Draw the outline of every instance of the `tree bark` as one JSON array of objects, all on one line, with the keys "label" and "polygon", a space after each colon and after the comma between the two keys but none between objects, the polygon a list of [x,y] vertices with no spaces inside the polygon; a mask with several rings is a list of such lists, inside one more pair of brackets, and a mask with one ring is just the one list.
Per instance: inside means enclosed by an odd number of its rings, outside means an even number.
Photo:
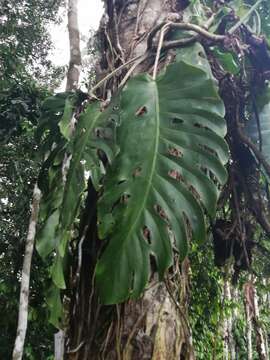
[{"label": "tree bark", "polygon": [[256,334],[256,344],[257,350],[259,357],[260,360],[267,360],[266,349],[265,344],[264,333],[262,327],[260,323],[259,306],[256,288],[254,286],[254,327]]},{"label": "tree bark", "polygon": [[[96,207],[97,195],[90,182],[84,215],[81,221],[77,252],[74,256],[73,273],[70,281],[72,289],[70,312],[70,325],[66,348],[66,358],[70,360],[103,359],[150,360],[167,359],[165,360],[184,359],[191,360],[195,359],[192,343],[192,337],[188,317],[189,291],[189,263],[188,258],[179,266],[179,259],[175,258],[175,264],[164,282],[159,282],[155,275],[151,276],[148,287],[141,298],[136,301],[129,301],[116,306],[102,306],[99,302],[94,283],[94,271],[96,262],[101,250],[101,241],[97,238],[96,219]],[[101,57],[97,73],[97,81],[107,76],[107,81],[103,81],[103,86],[98,89],[97,95],[105,100],[110,98],[110,94],[115,92],[125,77],[130,75],[126,63],[130,61],[130,67],[134,64],[133,60],[144,54],[147,47],[147,37],[152,28],[167,19],[173,14],[179,17],[179,2],[171,0],[139,0],[135,1],[107,0],[105,3],[106,13],[101,22],[98,36],[101,49]],[[143,62],[138,61],[132,74],[153,69],[155,55]],[[112,71],[121,66],[122,71],[114,72],[114,76],[108,76]],[[171,61],[169,54],[166,61]]]},{"label": "tree bark", "polygon": [[247,348],[247,360],[251,360],[253,359],[252,340],[252,299],[251,301],[252,294],[250,291],[250,284],[249,282],[244,285],[243,290],[244,288],[244,300],[246,319],[246,328]]},{"label": "tree bark", "polygon": [[39,206],[41,197],[41,193],[36,184],[34,188],[33,194],[33,198],[31,208],[31,214],[25,248],[25,252],[24,257],[22,271],[21,284],[20,291],[19,312],[18,319],[17,332],[13,351],[12,360],[21,360],[23,355],[24,346],[27,327],[28,319],[29,288],[30,280],[30,275],[32,258],[34,246],[34,243],[38,218]]},{"label": "tree bark", "polygon": [[69,0],[68,5],[68,30],[69,34],[70,54],[69,68],[68,69],[67,76],[66,91],[76,90],[78,86],[81,68],[81,62],[80,39],[80,35],[78,21],[78,10],[77,8],[78,4],[78,0]]},{"label": "tree bark", "polygon": [[[227,360],[235,360],[236,356],[235,351],[235,345],[233,335],[233,327],[234,313],[230,313],[224,320],[224,359]],[[232,298],[232,294],[231,293],[232,291],[230,281],[229,279],[225,279],[224,282],[224,300],[230,302],[231,302]]]},{"label": "tree bark", "polygon": [[[260,323],[259,314],[259,307],[256,288],[253,284],[252,279],[244,285],[245,299],[245,303],[247,318],[247,329],[249,329],[253,324],[253,328],[255,332],[256,338],[256,347],[259,359],[262,360],[266,360],[267,358],[265,344],[264,333],[262,327]],[[252,354],[250,354],[250,349],[248,352],[249,358],[252,358]],[[250,339],[250,345],[248,342],[248,348],[252,347]],[[252,336],[248,333],[249,338]],[[251,324],[252,321],[252,325]]]}]

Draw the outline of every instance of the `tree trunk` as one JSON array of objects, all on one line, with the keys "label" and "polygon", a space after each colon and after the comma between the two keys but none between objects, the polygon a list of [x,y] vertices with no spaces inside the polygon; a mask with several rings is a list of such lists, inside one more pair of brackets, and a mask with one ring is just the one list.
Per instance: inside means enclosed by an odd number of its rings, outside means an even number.
[{"label": "tree trunk", "polygon": [[27,328],[28,318],[29,289],[30,283],[30,275],[32,258],[36,231],[41,194],[38,188],[37,184],[35,184],[33,194],[33,198],[31,208],[31,214],[29,224],[27,237],[25,247],[25,251],[22,270],[21,284],[20,291],[19,312],[18,319],[17,332],[13,351],[12,360],[18,360],[22,359],[23,355],[26,332]]},{"label": "tree trunk", "polygon": [[[148,287],[141,298],[137,301],[129,301],[116,306],[102,306],[99,302],[94,283],[94,271],[97,258],[100,252],[101,243],[97,237],[96,222],[96,206],[97,196],[90,182],[86,207],[80,226],[80,231],[77,252],[74,257],[73,273],[71,277],[72,292],[70,310],[70,327],[66,347],[66,358],[72,360],[100,359],[153,360],[195,359],[188,317],[189,287],[189,262],[187,258],[180,266],[177,257],[173,268],[164,282],[159,282],[156,276],[152,275]],[[128,1],[118,0],[112,1],[105,1],[106,15],[102,19],[98,35],[101,48],[101,58],[98,67],[97,79],[101,79],[120,66],[144,53],[147,47],[147,37],[151,29],[159,23],[171,16],[178,16],[181,9],[180,2],[171,0],[146,0]],[[97,95],[105,100],[110,98],[110,94],[114,93],[125,76],[128,72],[128,68],[123,66],[123,71],[115,72],[113,77],[108,76],[102,87]],[[154,55],[151,60],[137,65],[136,72],[149,71],[153,66]]]},{"label": "tree trunk", "polygon": [[[259,312],[259,307],[256,289],[251,280],[245,284],[244,290],[245,292],[245,302],[246,308],[247,320],[248,330],[251,325],[251,321],[253,326],[256,337],[256,345],[258,356],[260,360],[266,360],[267,358],[265,344],[264,333],[262,327],[260,323]],[[251,344],[248,344],[250,349]],[[251,356],[249,350],[249,356],[253,357]]]},{"label": "tree trunk", "polygon": [[252,360],[253,359],[252,340],[252,305],[250,290],[250,283],[248,282],[243,286],[244,292],[244,300],[246,319],[246,328],[247,348],[247,358],[248,360]]},{"label": "tree trunk", "polygon": [[[236,356],[235,351],[235,344],[233,336],[233,322],[235,313],[233,312],[228,315],[224,320],[224,360],[235,360]],[[228,302],[232,302],[232,291],[230,281],[229,279],[225,279],[224,282],[224,300]]]},{"label": "tree trunk", "polygon": [[257,291],[255,287],[254,288],[254,327],[256,335],[256,344],[257,350],[259,357],[260,360],[267,360],[266,350],[265,343],[264,332],[260,323],[259,306],[258,302]]},{"label": "tree trunk", "polygon": [[78,0],[68,0],[68,29],[69,35],[70,55],[69,68],[68,68],[66,88],[67,91],[72,90],[76,90],[78,87],[80,73],[81,67],[81,62],[80,41],[80,37],[78,21],[78,13],[77,8],[78,4]]}]

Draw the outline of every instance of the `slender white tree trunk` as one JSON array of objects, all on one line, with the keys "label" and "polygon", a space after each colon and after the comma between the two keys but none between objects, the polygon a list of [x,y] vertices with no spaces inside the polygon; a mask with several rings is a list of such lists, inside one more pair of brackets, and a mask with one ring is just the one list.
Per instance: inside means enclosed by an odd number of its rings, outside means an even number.
[{"label": "slender white tree trunk", "polygon": [[18,360],[22,359],[25,339],[27,327],[28,313],[29,294],[30,274],[32,257],[34,245],[34,241],[36,232],[36,228],[38,219],[39,206],[41,197],[41,193],[36,184],[34,188],[33,194],[33,198],[31,208],[31,214],[25,248],[25,251],[23,263],[21,283],[20,293],[19,312],[18,318],[17,333],[13,353],[12,360]]},{"label": "slender white tree trunk", "polygon": [[77,8],[78,4],[78,0],[69,0],[68,5],[68,30],[69,34],[70,54],[69,68],[68,69],[67,78],[66,91],[72,90],[76,90],[78,86],[80,74],[81,66],[81,62],[80,39],[80,35],[78,23],[78,10]]}]

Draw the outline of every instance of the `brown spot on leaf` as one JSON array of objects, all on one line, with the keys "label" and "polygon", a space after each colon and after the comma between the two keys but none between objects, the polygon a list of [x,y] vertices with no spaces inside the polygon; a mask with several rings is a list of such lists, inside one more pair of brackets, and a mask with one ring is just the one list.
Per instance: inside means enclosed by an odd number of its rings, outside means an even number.
[{"label": "brown spot on leaf", "polygon": [[154,207],[160,217],[165,220],[168,221],[168,217],[167,215],[160,205],[155,205]]},{"label": "brown spot on leaf", "polygon": [[138,109],[135,114],[137,116],[142,116],[147,113],[147,108],[144,104],[144,106],[142,106],[139,108]]},{"label": "brown spot on leaf", "polygon": [[151,234],[150,229],[146,226],[144,226],[143,229],[143,235],[145,239],[146,239],[149,244],[151,243]]},{"label": "brown spot on leaf", "polygon": [[141,175],[142,169],[141,167],[137,167],[134,171],[133,173],[133,177],[137,177]]},{"label": "brown spot on leaf", "polygon": [[184,120],[183,120],[179,118],[173,118],[171,121],[173,125],[181,124],[184,123]]},{"label": "brown spot on leaf", "polygon": [[180,150],[176,148],[171,147],[168,149],[168,153],[173,156],[178,157],[182,157],[183,155],[183,154]]},{"label": "brown spot on leaf", "polygon": [[179,171],[175,170],[170,170],[168,173],[169,176],[174,179],[178,181],[180,181],[184,182],[184,178],[183,177],[180,173]]},{"label": "brown spot on leaf", "polygon": [[123,194],[120,199],[120,203],[125,204],[127,204],[130,197],[130,195],[128,194]]},{"label": "brown spot on leaf", "polygon": [[204,144],[199,144],[200,147],[209,153],[217,157],[218,157],[218,155],[216,151],[212,148]]},{"label": "brown spot on leaf", "polygon": [[196,199],[200,201],[201,199],[199,194],[196,189],[195,189],[193,185],[190,185],[189,188],[189,190],[193,195]]}]

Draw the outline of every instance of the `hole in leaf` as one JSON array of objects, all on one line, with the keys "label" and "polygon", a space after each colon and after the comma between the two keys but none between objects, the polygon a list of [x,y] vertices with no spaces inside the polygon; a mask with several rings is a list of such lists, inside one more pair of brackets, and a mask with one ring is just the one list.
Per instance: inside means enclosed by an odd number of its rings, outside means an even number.
[{"label": "hole in leaf", "polygon": [[138,109],[135,114],[137,116],[142,116],[147,113],[147,108],[144,104],[144,106],[142,106],[139,108]]},{"label": "hole in leaf", "polygon": [[122,185],[121,184],[126,182],[126,179],[124,179],[119,181],[118,180],[118,185]]},{"label": "hole in leaf", "polygon": [[208,127],[201,125],[203,124],[197,123],[193,123],[193,126],[197,128],[202,128],[209,131],[210,129]]},{"label": "hole in leaf", "polygon": [[150,255],[150,262],[151,268],[153,272],[157,272],[158,270],[157,265],[157,261],[155,255],[151,254]]},{"label": "hole in leaf", "polygon": [[93,131],[95,132],[95,136],[98,138],[102,138],[102,132],[101,128],[97,128]]},{"label": "hole in leaf", "polygon": [[176,148],[171,147],[168,149],[168,153],[173,156],[178,157],[179,157],[179,158],[183,156],[183,154],[180,150]]},{"label": "hole in leaf", "polygon": [[127,204],[129,199],[132,196],[130,195],[125,193],[121,195],[113,204],[111,210],[111,212],[113,212],[115,208],[121,204],[125,205]]},{"label": "hole in leaf", "polygon": [[143,229],[143,235],[144,237],[147,241],[150,246],[151,244],[151,234],[150,229],[146,226],[144,226]]},{"label": "hole in leaf", "polygon": [[108,159],[105,152],[103,150],[99,149],[97,149],[97,155],[100,160],[101,160],[104,165],[106,165],[108,163]]},{"label": "hole in leaf", "polygon": [[199,144],[200,147],[205,150],[209,153],[217,157],[218,157],[217,152],[212,148],[211,148],[208,146],[204,144]]},{"label": "hole in leaf", "polygon": [[201,198],[199,194],[196,189],[195,189],[193,185],[190,185],[189,188],[189,190],[195,198],[199,201],[201,201]]},{"label": "hole in leaf", "polygon": [[198,54],[201,58],[205,59],[206,57],[204,53],[203,52],[199,52]]},{"label": "hole in leaf", "polygon": [[160,205],[156,204],[154,207],[155,211],[157,212],[159,216],[167,222],[169,221],[167,214],[165,212]]},{"label": "hole in leaf", "polygon": [[186,213],[184,211],[183,214],[182,212],[183,216],[183,217],[186,229],[187,237],[190,241],[191,240],[193,236],[192,236],[193,234],[192,227],[189,219]]},{"label": "hole in leaf", "polygon": [[176,125],[184,123],[184,120],[183,120],[179,118],[174,118],[171,120],[171,124],[174,125]]},{"label": "hole in leaf", "polygon": [[95,128],[94,133],[95,137],[105,139],[111,139],[113,135],[112,129],[108,128]]},{"label": "hole in leaf", "polygon": [[211,179],[215,185],[219,188],[219,187],[223,188],[222,187],[220,183],[214,173],[209,169],[205,167],[202,167],[201,165],[200,170],[204,173],[206,173],[204,174],[208,176],[207,177]]},{"label": "hole in leaf", "polygon": [[134,171],[133,173],[133,177],[136,177],[141,176],[142,168],[141,167],[137,167]]},{"label": "hole in leaf", "polygon": [[123,194],[120,199],[120,203],[123,204],[127,204],[129,199],[131,196],[128,194]]}]

